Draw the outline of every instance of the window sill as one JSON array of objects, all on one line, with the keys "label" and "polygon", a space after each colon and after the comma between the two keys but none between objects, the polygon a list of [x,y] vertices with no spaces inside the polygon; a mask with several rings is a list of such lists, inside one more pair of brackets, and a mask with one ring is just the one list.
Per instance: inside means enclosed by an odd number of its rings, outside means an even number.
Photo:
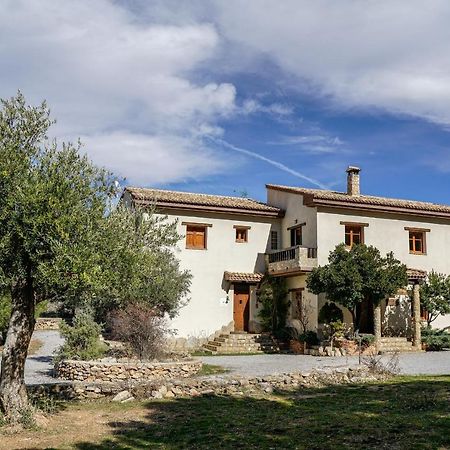
[{"label": "window sill", "polygon": [[203,250],[203,251],[207,250],[207,248],[203,248],[189,247],[185,247],[185,249],[190,250]]},{"label": "window sill", "polygon": [[414,252],[410,251],[409,254],[414,255],[425,256],[428,254],[425,252]]}]

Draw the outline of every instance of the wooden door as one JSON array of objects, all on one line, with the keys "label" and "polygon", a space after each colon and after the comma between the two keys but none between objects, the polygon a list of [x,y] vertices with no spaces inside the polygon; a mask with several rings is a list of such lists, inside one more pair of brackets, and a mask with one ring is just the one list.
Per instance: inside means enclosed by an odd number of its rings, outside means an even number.
[{"label": "wooden door", "polygon": [[249,285],[235,285],[234,288],[234,311],[233,309],[234,327],[235,331],[248,331],[249,313]]}]

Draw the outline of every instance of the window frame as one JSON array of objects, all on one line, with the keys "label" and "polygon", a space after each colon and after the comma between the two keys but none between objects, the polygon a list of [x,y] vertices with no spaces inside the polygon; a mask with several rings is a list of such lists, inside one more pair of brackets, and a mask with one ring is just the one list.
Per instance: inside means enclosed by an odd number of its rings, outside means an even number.
[{"label": "window frame", "polygon": [[[419,228],[409,227],[405,227],[405,230],[408,231],[408,246],[409,254],[416,255],[427,255],[427,233],[431,231],[430,229]],[[417,242],[421,242],[421,251],[417,251],[415,244]],[[416,239],[416,235],[421,235],[420,239]],[[412,248],[411,247],[411,242],[413,243]]]},{"label": "window frame", "polygon": [[[302,246],[303,244],[303,228],[306,224],[306,222],[302,222],[304,223],[297,223],[294,225],[287,228],[288,232],[289,230],[290,247]],[[300,242],[296,242],[297,240],[295,237],[293,240],[293,236],[297,236],[297,235],[298,230],[299,232],[300,238]]]},{"label": "window frame", "polygon": [[[279,249],[278,246],[278,231],[276,230],[271,230],[270,233],[270,249],[274,251]],[[275,241],[275,246],[273,245],[274,243]]]},{"label": "window frame", "polygon": [[[208,250],[208,228],[212,227],[212,224],[201,223],[189,222],[182,222],[182,226],[186,226],[185,243],[185,248],[188,250]],[[189,242],[189,236],[190,234],[199,232],[199,230],[203,230],[203,246],[189,245],[188,240]],[[191,229],[196,229],[196,231]]]},{"label": "window frame", "polygon": [[[235,231],[235,242],[238,243],[248,243],[249,235],[249,231],[251,228],[250,226],[240,225],[234,225],[233,227]],[[245,233],[244,234],[244,239],[239,239],[237,234],[241,232]]]},{"label": "window frame", "polygon": [[[344,226],[344,243],[347,249],[352,249],[353,245],[364,244],[365,242],[365,228],[369,226],[369,223],[351,222],[345,222],[341,221],[340,224]],[[360,238],[360,242],[355,244],[354,239],[354,235],[359,234]],[[353,233],[352,229],[359,229],[359,233]],[[347,235],[351,236],[350,237],[350,242],[351,243],[347,244]],[[349,233],[346,229],[350,229]]]}]

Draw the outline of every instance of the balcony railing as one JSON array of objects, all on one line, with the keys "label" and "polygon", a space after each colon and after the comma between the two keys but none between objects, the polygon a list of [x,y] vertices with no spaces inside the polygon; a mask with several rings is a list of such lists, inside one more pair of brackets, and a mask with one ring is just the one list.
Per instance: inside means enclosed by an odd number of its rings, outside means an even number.
[{"label": "balcony railing", "polygon": [[269,273],[274,275],[279,274],[283,274],[307,272],[311,270],[312,268],[317,267],[317,248],[298,246],[294,246],[285,249],[272,251],[267,253],[267,261]]}]

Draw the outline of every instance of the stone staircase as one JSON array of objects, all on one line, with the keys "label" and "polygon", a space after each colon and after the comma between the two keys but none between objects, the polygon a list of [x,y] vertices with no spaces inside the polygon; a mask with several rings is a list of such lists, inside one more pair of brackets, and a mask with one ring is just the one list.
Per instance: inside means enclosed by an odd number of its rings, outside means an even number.
[{"label": "stone staircase", "polygon": [[222,334],[207,343],[203,347],[204,350],[212,354],[234,354],[257,353],[276,353],[280,351],[277,344],[269,334],[252,334],[244,332],[232,332],[228,334]]},{"label": "stone staircase", "polygon": [[386,353],[391,353],[400,352],[398,353],[407,352],[413,352],[418,351],[413,345],[411,341],[409,341],[404,337],[382,337],[380,343],[379,351],[381,354]]}]

